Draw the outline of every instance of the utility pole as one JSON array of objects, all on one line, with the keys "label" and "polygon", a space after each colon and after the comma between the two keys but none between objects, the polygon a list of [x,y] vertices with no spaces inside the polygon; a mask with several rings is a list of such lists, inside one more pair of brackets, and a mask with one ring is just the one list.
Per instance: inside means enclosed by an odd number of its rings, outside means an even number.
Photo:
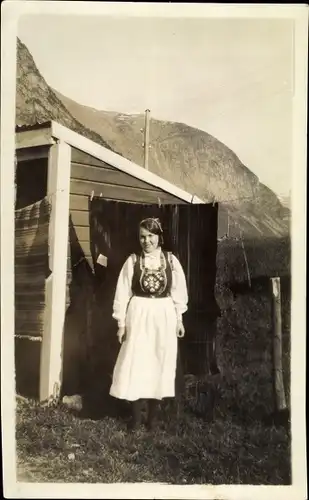
[{"label": "utility pole", "polygon": [[144,139],[144,168],[148,170],[149,168],[148,161],[149,163],[149,132],[150,114],[150,110],[146,108],[145,113],[145,120]]}]

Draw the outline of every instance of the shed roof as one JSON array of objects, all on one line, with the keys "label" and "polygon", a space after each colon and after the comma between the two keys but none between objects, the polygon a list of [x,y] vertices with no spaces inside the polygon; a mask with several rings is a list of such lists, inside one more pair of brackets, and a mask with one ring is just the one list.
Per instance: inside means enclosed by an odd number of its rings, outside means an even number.
[{"label": "shed roof", "polygon": [[206,203],[193,194],[187,192],[178,187],[159,176],[95,142],[65,127],[54,121],[48,122],[40,123],[30,126],[16,126],[16,133],[17,134],[16,145],[17,149],[40,147],[44,145],[50,145],[57,141],[61,141],[68,144],[72,147],[80,150],[87,154],[108,164],[119,170],[147,183],[163,191],[173,195],[179,199],[188,203]]}]

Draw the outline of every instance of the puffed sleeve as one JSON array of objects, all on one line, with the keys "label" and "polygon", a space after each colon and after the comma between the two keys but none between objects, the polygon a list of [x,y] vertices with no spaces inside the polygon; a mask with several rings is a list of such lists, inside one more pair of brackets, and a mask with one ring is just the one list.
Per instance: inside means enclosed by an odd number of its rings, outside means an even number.
[{"label": "puffed sleeve", "polygon": [[124,327],[125,325],[126,312],[128,304],[132,296],[132,290],[133,264],[133,259],[131,255],[125,262],[121,270],[118,278],[114,300],[113,305],[113,318],[117,320],[118,324],[118,327]]},{"label": "puffed sleeve", "polygon": [[178,259],[173,255],[172,256],[173,269],[172,274],[172,281],[171,296],[175,305],[177,317],[180,321],[182,318],[182,314],[187,311],[188,297],[187,287],[186,280],[182,267]]}]

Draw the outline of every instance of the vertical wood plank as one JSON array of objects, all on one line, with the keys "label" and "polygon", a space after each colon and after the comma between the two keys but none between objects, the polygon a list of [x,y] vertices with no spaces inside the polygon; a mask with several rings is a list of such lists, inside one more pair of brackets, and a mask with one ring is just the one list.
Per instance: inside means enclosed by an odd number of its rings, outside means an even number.
[{"label": "vertical wood plank", "polygon": [[66,302],[66,281],[69,228],[69,201],[71,157],[71,147],[62,141],[50,147],[48,170],[48,180],[47,193],[50,198],[51,206],[51,214],[49,230],[49,266],[51,273],[46,282],[46,302],[44,326],[41,353],[40,378],[40,400],[43,401],[51,397],[59,397],[61,382],[63,333]]},{"label": "vertical wood plank", "polygon": [[275,404],[277,411],[281,411],[287,408],[284,386],[283,379],[282,356],[282,327],[281,304],[281,295],[280,278],[276,277],[277,278],[271,278],[272,296],[272,308],[273,316],[272,320],[273,324],[273,360],[274,382]]}]

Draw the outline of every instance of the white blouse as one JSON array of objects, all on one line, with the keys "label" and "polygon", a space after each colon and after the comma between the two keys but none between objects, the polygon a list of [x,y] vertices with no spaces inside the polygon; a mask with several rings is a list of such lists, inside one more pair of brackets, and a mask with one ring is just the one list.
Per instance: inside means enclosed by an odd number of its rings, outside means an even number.
[{"label": "white blouse", "polygon": [[[134,267],[133,258],[131,254],[125,262],[120,272],[117,284],[113,306],[113,318],[117,320],[118,324],[118,327],[124,327],[127,307],[132,295],[132,282]],[[178,259],[172,254],[172,262],[173,266],[172,275],[171,297],[174,303],[178,320],[182,318],[182,314],[187,311],[188,296],[185,276],[181,265]],[[150,269],[156,269],[160,267],[160,257],[161,249],[159,248],[150,254],[145,253],[145,266]]]}]

